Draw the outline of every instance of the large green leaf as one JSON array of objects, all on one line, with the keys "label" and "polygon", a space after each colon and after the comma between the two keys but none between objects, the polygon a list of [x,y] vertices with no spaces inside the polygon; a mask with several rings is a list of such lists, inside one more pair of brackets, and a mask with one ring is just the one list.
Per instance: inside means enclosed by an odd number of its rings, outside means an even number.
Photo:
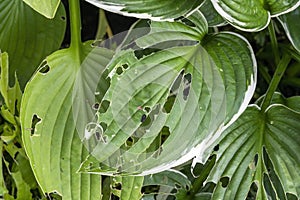
[{"label": "large green leaf", "polygon": [[55,17],[55,15],[60,3],[60,0],[53,0],[49,1],[45,0],[23,0],[23,1],[35,10],[46,17],[51,19]]},{"label": "large green leaf", "polygon": [[36,181],[30,166],[29,161],[22,146],[21,135],[19,119],[19,116],[22,93],[17,79],[15,79],[15,84],[13,87],[9,87],[9,77],[8,73],[9,69],[8,64],[8,53],[0,53],[0,93],[4,101],[4,105],[0,104],[0,127],[1,159],[1,173],[0,180],[3,185],[3,189],[0,188],[0,194],[2,194],[5,199],[14,198],[9,195],[10,193],[18,199],[30,199],[34,190],[37,195],[39,192],[39,187]]},{"label": "large green leaf", "polygon": [[85,0],[88,2],[98,7],[108,11],[117,13],[122,14],[127,16],[131,16],[139,18],[143,18],[155,20],[172,20],[179,17],[186,15],[190,13],[202,4],[203,0],[191,0],[187,1],[177,0],[169,1],[171,0],[163,0],[165,1],[159,0]]},{"label": "large green leaf", "polygon": [[[217,139],[223,128],[234,121],[246,107],[252,95],[256,81],[256,63],[250,46],[246,40],[239,35],[227,32],[209,35],[207,33],[207,24],[201,12],[196,12],[191,16],[183,21],[169,22],[151,22],[149,33],[135,40],[136,48],[123,49],[119,52],[109,66],[110,71],[108,76],[111,80],[110,85],[100,104],[100,109],[95,119],[88,124],[82,137],[92,154],[81,166],[81,171],[105,174],[145,174],[159,172],[182,163],[194,157],[209,146],[210,142]],[[110,104],[106,111],[102,109],[104,104]],[[200,155],[204,158],[209,155]]]},{"label": "large green leaf", "polygon": [[223,18],[225,18],[229,23],[237,28],[246,31],[258,31],[263,29],[269,24],[271,16],[277,16],[291,11],[297,8],[300,4],[299,0],[250,0],[252,1],[246,0],[238,0],[234,1],[230,0],[211,0],[215,8]]},{"label": "large green leaf", "polygon": [[287,35],[289,39],[295,48],[300,52],[300,36],[299,38],[300,32],[300,26],[299,22],[300,16],[300,7],[298,7],[298,8],[291,12],[284,15],[279,16],[279,20],[284,28]]},{"label": "large green leaf", "polygon": [[[300,197],[300,157],[298,152],[300,151],[300,140],[299,136],[300,124],[300,111],[299,107],[300,97],[294,97],[290,99],[284,99],[277,96],[273,104],[263,113],[258,106],[254,105],[248,107],[241,117],[223,133],[218,146],[219,149],[215,152],[217,156],[216,164],[211,172],[207,181],[214,181],[217,185],[213,194],[213,199],[245,199],[250,189],[251,185],[255,184],[257,188],[257,192],[256,199],[266,199],[272,192],[276,199],[287,199],[286,192]],[[281,186],[284,190],[283,195],[279,193]],[[269,189],[275,188],[274,192]],[[267,163],[269,159],[272,163]]]},{"label": "large green leaf", "polygon": [[10,79],[12,82],[16,71],[22,89],[42,60],[48,55],[59,48],[64,36],[66,24],[65,16],[65,11],[62,4],[60,6],[54,19],[50,20],[39,14],[32,9],[21,0],[0,0],[0,49],[7,52],[10,56]]},{"label": "large green leaf", "polygon": [[24,144],[34,172],[41,187],[45,193],[56,192],[65,199],[100,199],[100,193],[101,177],[97,175],[82,174],[76,173],[80,164],[88,154],[78,135],[76,127],[78,113],[74,114],[72,108],[73,88],[77,77],[82,75],[80,73],[80,67],[84,66],[89,68],[92,75],[98,76],[101,71],[105,67],[112,55],[111,51],[101,48],[93,48],[89,42],[77,48],[71,48],[58,51],[47,57],[39,69],[25,88],[21,109],[21,118]]}]

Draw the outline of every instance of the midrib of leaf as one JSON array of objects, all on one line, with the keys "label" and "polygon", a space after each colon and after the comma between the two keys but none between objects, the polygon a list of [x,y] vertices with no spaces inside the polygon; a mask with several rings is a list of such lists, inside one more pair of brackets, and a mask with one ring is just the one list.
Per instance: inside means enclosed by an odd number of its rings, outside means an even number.
[{"label": "midrib of leaf", "polygon": [[[263,156],[263,140],[266,127],[265,123],[262,123],[262,124],[258,133],[260,135],[257,135],[259,139],[258,144],[258,159],[256,168],[257,170],[255,175],[255,179],[258,180],[259,183],[257,184],[258,190],[256,198],[258,200],[262,200],[266,199],[266,198],[263,185],[263,174],[265,170]],[[265,115],[261,115],[261,120],[265,122]]]}]

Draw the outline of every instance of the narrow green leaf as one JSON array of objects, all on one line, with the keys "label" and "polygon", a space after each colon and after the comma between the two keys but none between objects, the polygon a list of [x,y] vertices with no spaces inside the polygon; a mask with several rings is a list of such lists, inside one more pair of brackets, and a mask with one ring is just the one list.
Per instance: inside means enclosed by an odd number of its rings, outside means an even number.
[{"label": "narrow green leaf", "polygon": [[17,77],[15,77],[15,83],[13,87],[9,87],[9,63],[8,54],[6,53],[1,53],[0,51],[0,93],[4,100],[4,102],[7,108],[1,107],[1,112],[3,117],[12,124],[17,125],[14,118],[14,115],[20,111],[21,98],[22,94]]},{"label": "narrow green leaf", "polygon": [[[279,103],[271,105],[263,114],[258,106],[250,106],[235,123],[228,128],[222,135],[219,142],[219,150],[215,152],[217,156],[216,164],[212,170],[207,181],[212,181],[217,184],[212,197],[214,199],[244,199],[246,198],[252,184],[255,183],[258,189],[256,199],[266,199],[268,191],[264,180],[265,176],[272,177],[270,165],[266,166],[267,159],[263,152],[265,151],[273,166],[275,173],[282,185],[285,194],[290,193],[300,197],[300,157],[298,153],[300,149],[300,141],[298,135],[300,128],[300,113],[294,110],[293,103],[289,103],[289,107]],[[269,178],[270,185],[275,185],[274,178]],[[289,98],[284,101],[289,102]],[[297,102],[299,105],[299,97]]]},{"label": "narrow green leaf", "polygon": [[9,73],[10,77],[10,86],[13,82],[15,73],[17,74],[22,90],[25,85],[42,60],[48,55],[59,48],[64,36],[66,24],[66,16],[64,8],[62,4],[59,7],[55,17],[51,20],[44,17],[33,10],[21,0],[2,0],[0,3],[0,49],[7,52],[9,56],[10,69]]},{"label": "narrow green leaf", "polygon": [[[3,175],[3,173],[1,170],[0,177],[0,195],[5,196],[3,195],[9,191],[6,188]],[[1,160],[0,165],[1,169],[3,169],[3,165],[2,167],[3,163],[2,161],[3,159],[3,155],[1,152],[0,157]],[[3,149],[3,142],[4,141],[0,140],[0,148],[2,152]],[[2,132],[0,129],[0,133]],[[1,123],[0,126],[2,125]]]},{"label": "narrow green leaf", "polygon": [[60,3],[60,0],[50,0],[52,1],[44,0],[23,0],[23,1],[39,13],[44,16],[51,19],[55,17],[55,15]]},{"label": "narrow green leaf", "polygon": [[285,30],[286,34],[294,47],[300,52],[300,37],[299,39],[300,31],[300,25],[298,21],[300,18],[300,7],[298,7],[298,8],[291,12],[284,15],[279,16],[278,18]]},{"label": "narrow green leaf", "polygon": [[88,67],[91,74],[97,77],[109,61],[112,55],[111,51],[105,49],[92,47],[90,41],[82,45],[81,49],[71,48],[58,51],[47,57],[39,69],[25,88],[21,109],[21,121],[24,145],[32,166],[33,170],[42,189],[46,193],[55,192],[64,199],[100,199],[100,177],[97,175],[81,174],[76,172],[80,164],[88,154],[80,139],[76,125],[79,121],[78,114],[84,115],[84,113],[74,113],[72,108],[73,106],[73,89],[76,78],[87,74],[81,74],[80,70],[82,66]]},{"label": "narrow green leaf", "polygon": [[250,1],[246,0],[233,1],[229,0],[211,0],[215,8],[221,16],[225,19],[232,25],[242,30],[247,31],[259,31],[263,29],[268,26],[269,22],[270,22],[271,16],[277,16],[291,11],[297,8],[300,4],[299,0],[288,0],[290,1],[284,0],[254,0]]},{"label": "narrow green leaf", "polygon": [[149,19],[161,21],[162,20],[172,20],[179,17],[184,16],[192,12],[202,4],[203,0],[192,0],[188,1],[176,0],[171,1],[151,0],[85,0],[88,2],[98,7],[108,11],[128,16],[131,16],[139,18]]},{"label": "narrow green leaf", "polygon": [[[183,163],[200,154],[198,159],[203,160],[207,159],[208,154],[202,154],[219,135],[224,127],[229,125],[243,112],[251,98],[256,81],[256,64],[251,47],[247,41],[239,35],[227,32],[211,35],[207,34],[207,23],[203,15],[197,11],[186,19],[170,22],[151,22],[148,34],[140,37],[134,41],[137,46],[133,49],[127,49],[121,50],[110,64],[109,70],[110,85],[100,104],[105,103],[109,105],[106,110],[99,111],[92,121],[93,127],[89,125],[83,138],[90,150],[91,154],[81,166],[80,171],[111,175],[120,174],[150,174],[160,172]],[[95,139],[96,132],[101,133]]]}]

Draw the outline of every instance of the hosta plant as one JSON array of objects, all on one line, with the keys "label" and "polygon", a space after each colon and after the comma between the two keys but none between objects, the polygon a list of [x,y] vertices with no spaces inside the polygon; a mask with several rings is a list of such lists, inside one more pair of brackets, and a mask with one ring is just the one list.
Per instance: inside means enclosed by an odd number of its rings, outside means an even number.
[{"label": "hosta plant", "polygon": [[[82,42],[81,23],[81,9],[79,0],[62,1],[0,0],[0,28],[1,69],[0,84],[1,99],[0,123],[2,168],[0,193],[4,199],[222,199],[300,199],[300,99],[299,95],[300,79],[300,30],[297,22],[300,18],[300,2],[296,0],[261,1],[197,0],[192,1],[166,0],[85,0],[99,8],[98,31],[94,39]],[[117,22],[108,23],[104,11],[137,18],[129,30],[113,36],[110,27],[118,26]],[[61,45],[68,20],[71,38],[69,45]],[[66,16],[64,4],[69,11]]]}]

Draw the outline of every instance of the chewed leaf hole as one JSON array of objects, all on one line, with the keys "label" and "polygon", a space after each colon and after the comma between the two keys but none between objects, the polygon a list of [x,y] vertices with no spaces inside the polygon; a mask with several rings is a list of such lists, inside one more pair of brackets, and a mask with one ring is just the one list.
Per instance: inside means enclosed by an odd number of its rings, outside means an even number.
[{"label": "chewed leaf hole", "polygon": [[170,130],[168,126],[164,126],[161,131],[161,138],[162,144],[165,142],[170,135]]},{"label": "chewed leaf hole", "polygon": [[219,149],[219,144],[217,145],[213,148],[214,151],[218,151]]},{"label": "chewed leaf hole", "polygon": [[40,122],[41,121],[41,117],[40,119],[35,113],[32,118],[31,127],[30,131],[31,129],[31,136],[33,136],[35,132],[35,130],[36,124]]},{"label": "chewed leaf hole", "polygon": [[175,102],[176,96],[172,95],[174,96],[169,96],[167,99],[167,100],[164,105],[163,107],[163,111],[166,113],[170,113],[171,110]]},{"label": "chewed leaf hole", "polygon": [[62,200],[62,196],[56,192],[52,192],[48,194],[45,195],[49,198],[47,199],[56,200]]},{"label": "chewed leaf hole", "polygon": [[122,65],[123,69],[126,69],[124,70],[128,69],[129,65],[128,67],[128,64],[124,64]]},{"label": "chewed leaf hole", "polygon": [[257,166],[258,158],[258,154],[256,154],[254,158],[254,166]]},{"label": "chewed leaf hole", "polygon": [[118,67],[116,70],[116,72],[119,76],[120,75],[123,73],[123,68],[122,67]]},{"label": "chewed leaf hole", "polygon": [[146,106],[145,109],[144,107],[145,112],[149,113],[151,110],[151,108]]},{"label": "chewed leaf hole", "polygon": [[189,74],[184,75],[184,83],[183,96],[184,100],[187,100],[187,98],[190,92],[191,75],[192,74],[187,73]]},{"label": "chewed leaf hole", "polygon": [[110,104],[110,102],[106,100],[103,100],[99,106],[99,108],[98,108],[100,113],[105,113],[107,110]]},{"label": "chewed leaf hole", "polygon": [[39,70],[40,73],[45,74],[49,72],[50,70],[50,68],[46,61],[44,61],[41,65],[40,69]]},{"label": "chewed leaf hole", "polygon": [[142,123],[146,121],[147,115],[145,114],[143,114],[141,118],[141,121]]},{"label": "chewed leaf hole", "polygon": [[257,189],[257,183],[255,182],[254,181],[251,185],[248,195],[247,195],[249,199],[256,199],[256,195],[258,187]]},{"label": "chewed leaf hole", "polygon": [[220,179],[221,185],[224,189],[225,188],[228,186],[229,182],[229,178],[227,177],[223,177]]},{"label": "chewed leaf hole", "polygon": [[117,190],[121,190],[122,188],[122,187],[121,183],[116,183],[112,185],[112,188]]},{"label": "chewed leaf hole", "polygon": [[92,107],[94,111],[95,110],[98,110],[100,106],[101,105],[97,102],[95,103],[94,103]]}]

